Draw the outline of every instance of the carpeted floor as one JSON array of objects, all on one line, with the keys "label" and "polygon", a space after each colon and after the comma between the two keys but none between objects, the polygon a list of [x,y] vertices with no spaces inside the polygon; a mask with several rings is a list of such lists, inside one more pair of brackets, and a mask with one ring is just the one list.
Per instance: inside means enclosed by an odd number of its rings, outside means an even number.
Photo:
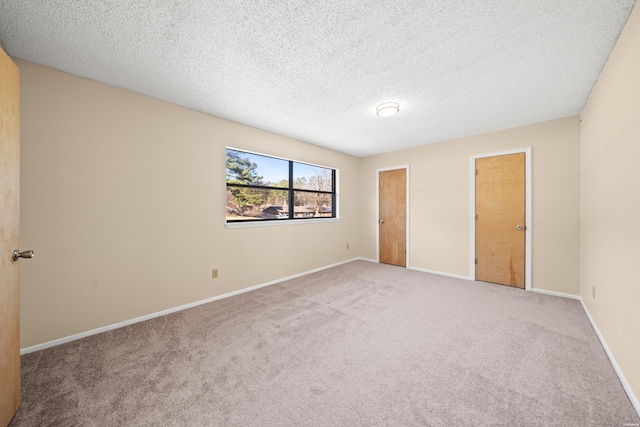
[{"label": "carpeted floor", "polygon": [[527,292],[498,285],[465,281],[368,262],[355,262],[184,311],[23,356],[22,361],[23,403],[10,426],[497,426],[621,426],[640,422],[578,301]]}]

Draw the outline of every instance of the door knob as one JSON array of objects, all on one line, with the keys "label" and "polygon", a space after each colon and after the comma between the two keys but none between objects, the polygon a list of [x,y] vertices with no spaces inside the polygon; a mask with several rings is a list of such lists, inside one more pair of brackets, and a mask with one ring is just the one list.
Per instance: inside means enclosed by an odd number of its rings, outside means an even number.
[{"label": "door knob", "polygon": [[20,252],[18,250],[14,250],[13,255],[13,260],[16,261],[20,258],[32,258],[36,255],[35,254],[33,250],[31,250]]},{"label": "door knob", "polygon": [[381,219],[379,220],[378,221],[379,224],[383,224],[384,222],[385,221]]},{"label": "door knob", "polygon": [[516,228],[518,230],[525,230],[526,228],[526,226],[521,225],[517,225]]}]

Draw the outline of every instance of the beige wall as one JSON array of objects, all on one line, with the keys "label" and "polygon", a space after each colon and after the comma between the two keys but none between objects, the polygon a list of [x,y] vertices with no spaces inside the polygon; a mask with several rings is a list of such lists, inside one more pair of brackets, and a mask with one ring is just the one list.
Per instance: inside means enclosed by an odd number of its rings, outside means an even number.
[{"label": "beige wall", "polygon": [[[21,247],[36,250],[36,259],[22,265],[22,348],[27,347],[313,269],[357,257],[358,249],[358,159],[173,105],[17,59],[22,81],[22,178]],[[340,209],[341,221],[334,223],[293,225],[233,230],[225,227],[225,145],[335,167],[340,172]],[[212,268],[219,268],[219,279],[211,279]]]},{"label": "beige wall", "polygon": [[[585,107],[582,131],[577,116],[358,159],[19,60],[22,85],[22,176],[21,248],[35,249],[38,257],[22,266],[22,344],[23,348],[361,256],[376,259],[376,169],[410,165],[410,266],[464,277],[470,275],[470,156],[532,146],[533,176],[533,288],[581,296],[635,394],[640,395],[640,287],[633,268],[640,257],[640,198],[637,164],[640,157],[640,55],[640,9],[635,8]],[[224,225],[224,146],[234,147],[331,166],[340,169],[340,222],[229,230]],[[212,267],[220,269],[220,279],[210,279]]]},{"label": "beige wall", "polygon": [[[640,81],[636,72],[640,67],[640,12],[636,7],[586,105],[582,131],[577,116],[359,159],[200,113],[17,59],[22,81],[22,178],[21,247],[37,250],[37,258],[22,265],[22,344],[23,348],[361,256],[376,259],[376,169],[410,165],[410,266],[460,276],[470,275],[470,156],[532,146],[533,182],[533,288],[581,296],[636,395],[640,394],[640,286],[632,271],[640,255],[640,204],[635,167],[640,154]],[[331,166],[340,169],[340,221],[336,223],[294,225],[231,230],[225,227],[224,146],[234,147]],[[212,267],[220,269],[220,279],[210,279]]]},{"label": "beige wall", "polygon": [[562,119],[490,133],[363,158],[360,164],[360,192],[362,211],[360,226],[361,257],[376,259],[376,169],[405,165],[410,166],[410,266],[455,275],[470,276],[471,230],[470,219],[471,155],[532,147],[532,228],[533,258],[532,281],[533,288],[575,295],[579,294],[579,148],[579,119],[575,116]]},{"label": "beige wall", "polygon": [[[635,395],[640,397],[640,281],[636,270],[640,259],[640,178],[638,173],[640,156],[640,51],[640,7],[635,7],[590,96],[583,113],[584,125],[582,129],[581,166],[581,296]],[[592,287],[596,287],[596,298],[592,297]]]}]

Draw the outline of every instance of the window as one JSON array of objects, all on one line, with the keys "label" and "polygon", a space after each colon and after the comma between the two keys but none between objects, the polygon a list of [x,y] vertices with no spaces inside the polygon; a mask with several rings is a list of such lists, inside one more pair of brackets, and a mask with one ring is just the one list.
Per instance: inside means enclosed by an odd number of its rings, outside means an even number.
[{"label": "window", "polygon": [[336,170],[329,168],[227,148],[226,153],[226,217],[227,223],[254,221],[290,221],[303,219],[336,218]]}]

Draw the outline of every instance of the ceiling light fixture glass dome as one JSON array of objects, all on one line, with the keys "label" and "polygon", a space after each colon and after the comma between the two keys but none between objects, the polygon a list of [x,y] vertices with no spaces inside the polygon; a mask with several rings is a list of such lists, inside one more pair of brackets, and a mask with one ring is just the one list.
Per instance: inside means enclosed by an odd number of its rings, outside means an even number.
[{"label": "ceiling light fixture glass dome", "polygon": [[394,115],[398,113],[399,111],[399,104],[395,102],[388,102],[378,105],[376,108],[377,115],[381,117],[389,117]]}]

